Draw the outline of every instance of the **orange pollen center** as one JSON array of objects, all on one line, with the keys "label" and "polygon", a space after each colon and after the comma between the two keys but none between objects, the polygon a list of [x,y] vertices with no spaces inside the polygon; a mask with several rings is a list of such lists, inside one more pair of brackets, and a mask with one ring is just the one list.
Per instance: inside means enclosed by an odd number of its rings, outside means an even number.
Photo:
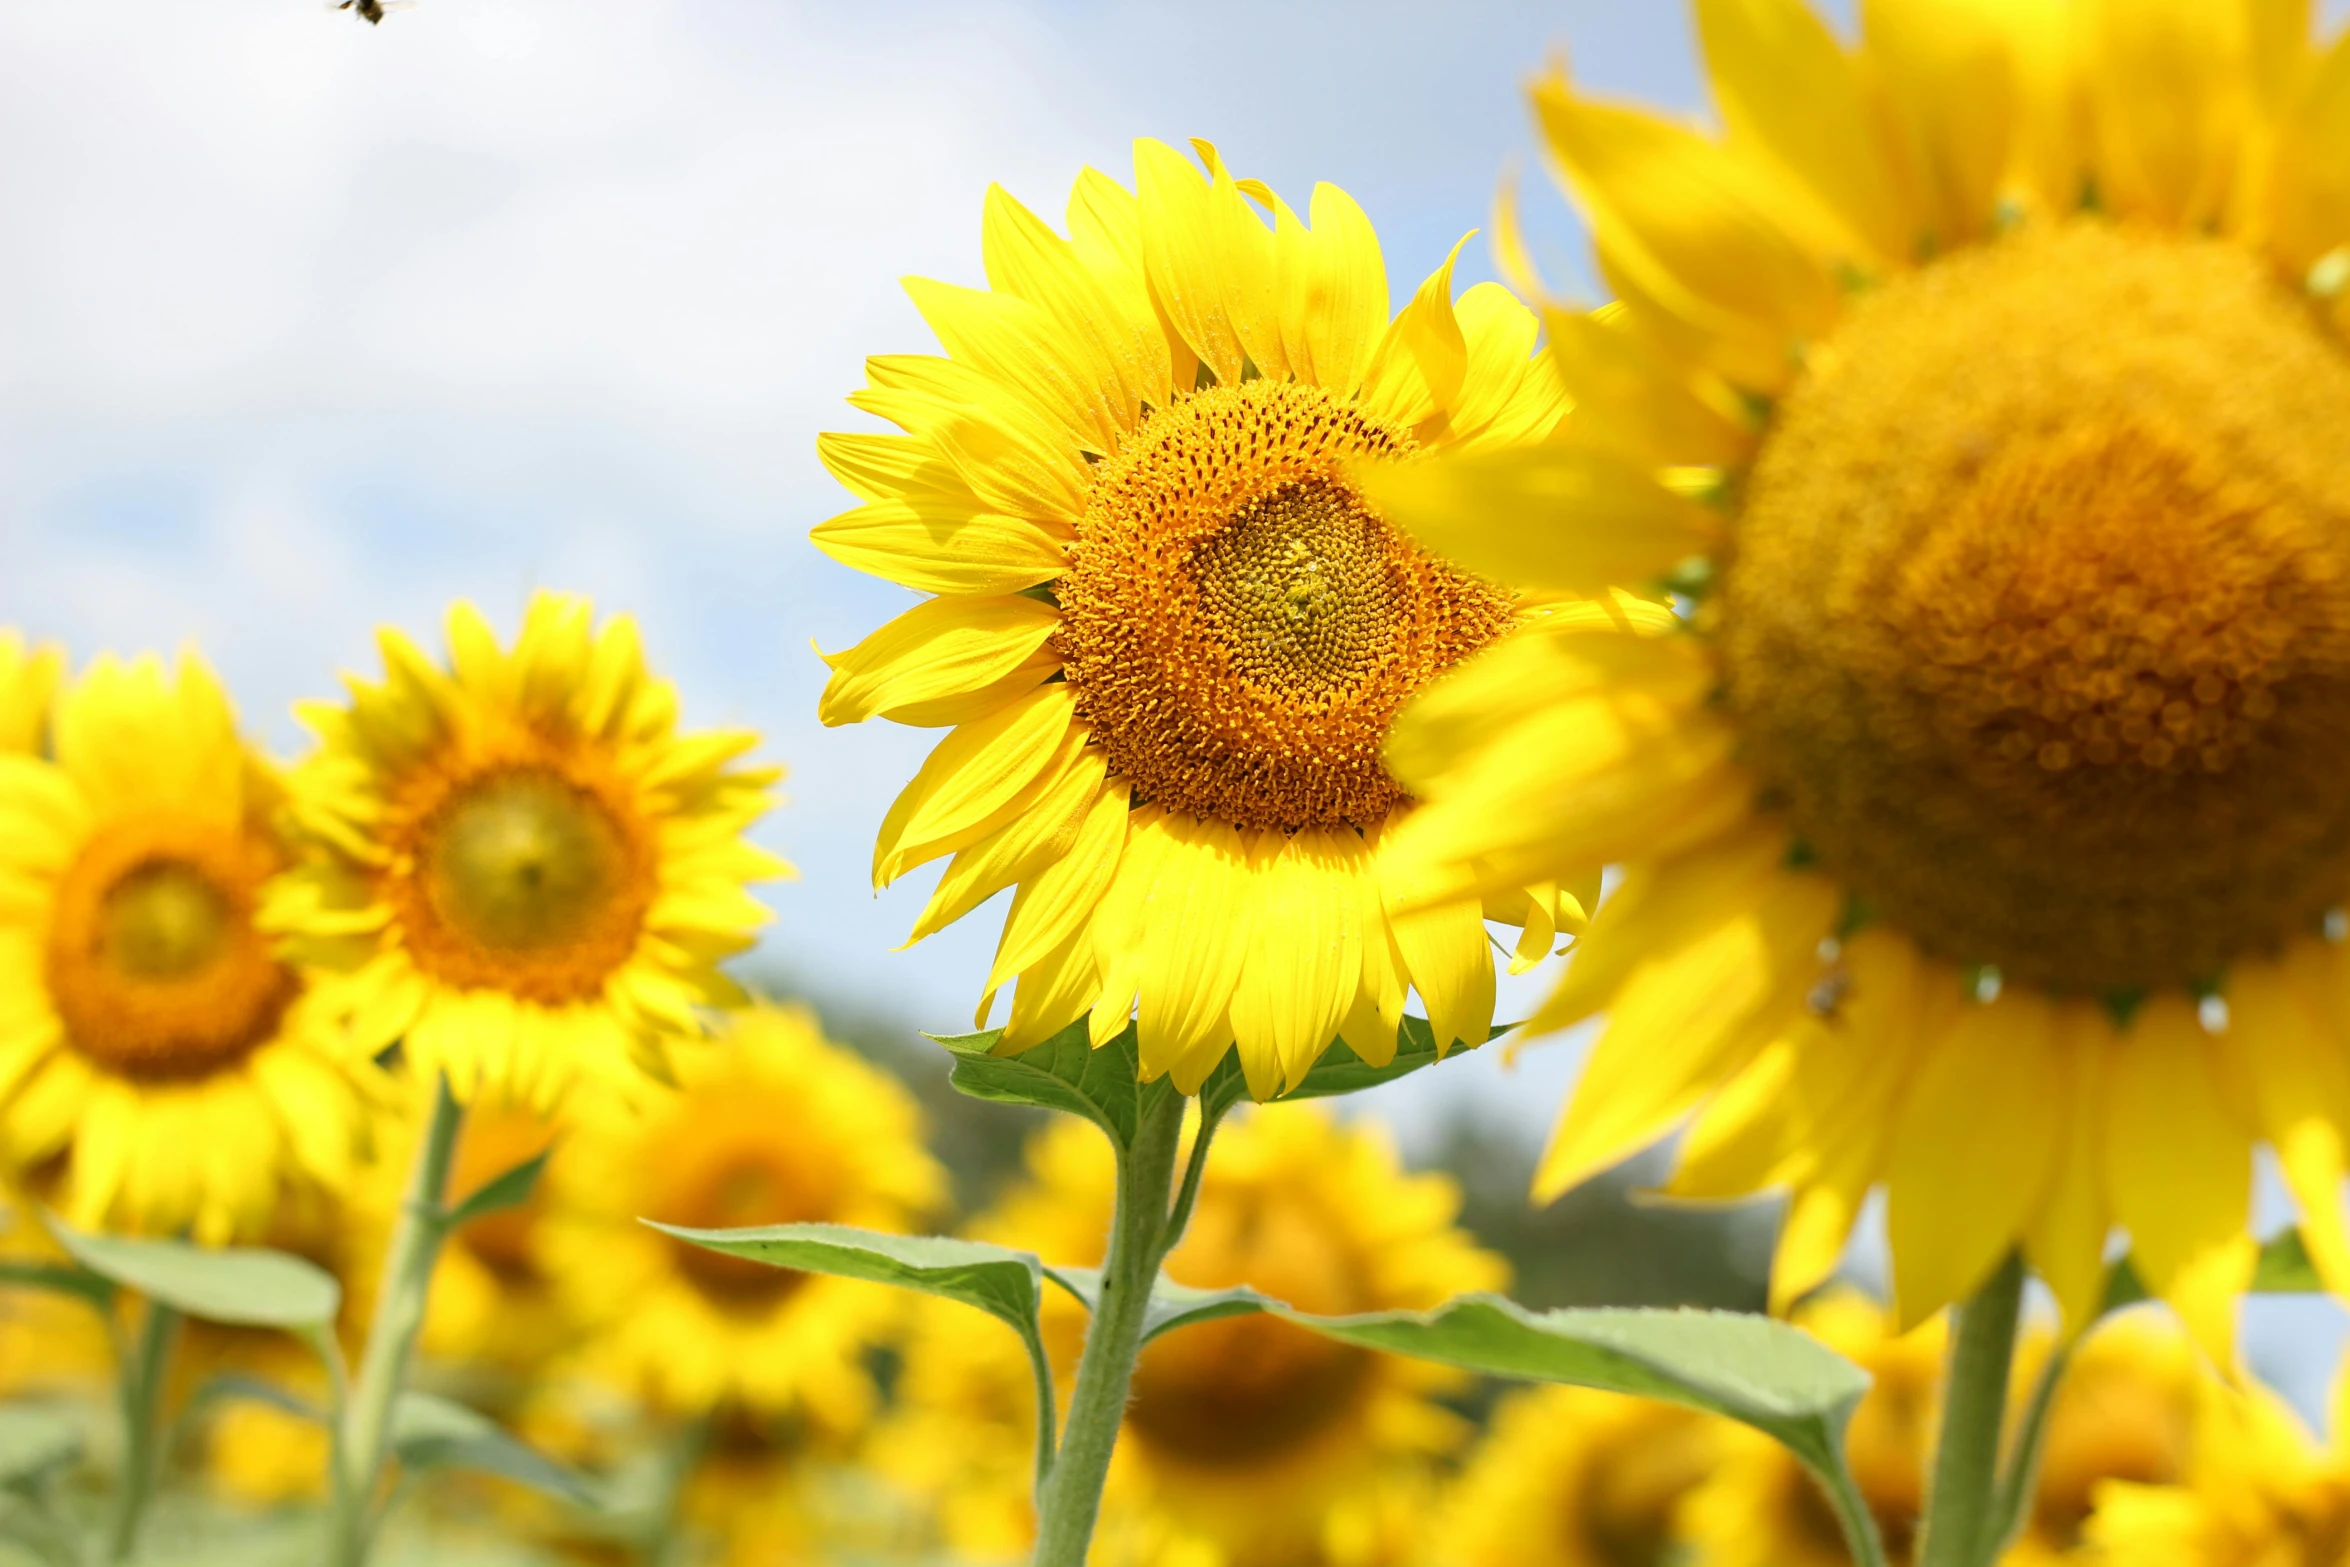
[{"label": "orange pollen center", "polygon": [[1097,465],[1069,571],[1055,586],[1063,617],[1055,638],[1081,719],[1141,800],[1246,828],[1374,827],[1405,797],[1380,761],[1384,735],[1403,703],[1433,677],[1499,635],[1512,617],[1506,596],[1428,557],[1372,510],[1346,477],[1353,464],[1407,457],[1414,442],[1320,388],[1258,379],[1190,394],[1152,413],[1116,454]]},{"label": "orange pollen center", "polygon": [[1754,472],[1719,614],[1729,693],[1755,763],[1812,850],[1872,910],[1944,957],[2062,992],[2096,994],[2202,983],[2316,922],[2350,890],[2350,468],[2339,434],[2350,422],[2350,361],[2307,308],[2239,246],[2083,223],[2005,238],[1890,284],[1855,305],[1787,401]]},{"label": "orange pollen center", "polygon": [[423,769],[396,801],[388,838],[402,849],[386,878],[386,893],[415,961],[427,974],[457,987],[497,989],[553,1006],[593,996],[634,951],[655,887],[653,846],[627,790],[591,757],[570,754],[546,743],[527,741],[491,754]]},{"label": "orange pollen center", "polygon": [[277,846],[255,831],[191,818],[159,815],[128,818],[101,828],[82,848],[58,886],[46,955],[48,987],[72,1049],[125,1076],[161,1080],[199,1078],[233,1065],[272,1036],[298,985],[251,922],[259,887],[283,862]]}]

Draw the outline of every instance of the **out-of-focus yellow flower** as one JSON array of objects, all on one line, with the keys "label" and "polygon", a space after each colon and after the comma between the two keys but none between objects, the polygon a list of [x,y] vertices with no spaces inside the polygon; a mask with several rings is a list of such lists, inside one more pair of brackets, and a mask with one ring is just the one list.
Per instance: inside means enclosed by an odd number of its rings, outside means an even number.
[{"label": "out-of-focus yellow flower", "polygon": [[191,652],[171,671],[157,658],[100,659],[56,701],[53,759],[0,750],[0,1152],[20,1170],[51,1166],[33,1177],[80,1226],[192,1233],[210,1243],[259,1232],[292,1188],[344,1186],[364,1145],[373,1070],[341,1052],[321,1001],[253,923],[265,882],[288,862],[274,821],[282,795],[275,773],[240,737],[228,698],[210,669]]},{"label": "out-of-focus yellow flower", "polygon": [[[112,1351],[104,1321],[86,1303],[59,1293],[0,1285],[0,1400],[58,1395],[92,1395],[104,1389],[114,1374]],[[12,1262],[57,1265],[68,1260],[37,1221],[35,1204],[26,1200],[0,1200],[0,1258]]]},{"label": "out-of-focus yellow flower", "polygon": [[[2023,1533],[2005,1558],[2006,1567],[2038,1567],[2076,1551],[2099,1489],[2108,1482],[2175,1483],[2185,1472],[2207,1369],[2173,1320],[2150,1311],[2135,1311],[2101,1324],[2074,1352],[2050,1412],[2033,1506]],[[2044,1344],[2028,1350],[2024,1359],[2036,1362],[2045,1352]]]},{"label": "out-of-focus yellow flower", "polygon": [[1678,1406],[1567,1387],[1547,1387],[1512,1393],[1496,1408],[1491,1427],[1462,1474],[1430,1539],[1433,1558],[1442,1567],[1665,1567],[1673,1558],[1680,1507],[1693,1490],[1707,1479],[1721,1455],[1721,1422]]},{"label": "out-of-focus yellow flower", "polygon": [[[1829,1276],[1867,1191],[1886,1187],[1894,1285],[1905,1324],[1970,1294],[2019,1246],[2077,1321],[2094,1312],[2110,1230],[2127,1229],[2136,1267],[2222,1357],[2255,1254],[2248,1230],[2253,1144],[2274,1145],[2328,1286],[2350,1295],[2344,1201],[2350,966],[2339,917],[2350,888],[2350,612],[2350,363],[2340,335],[2350,301],[2350,45],[2311,43],[2308,7],[2249,0],[1868,0],[1852,47],[1801,0],[1696,0],[1720,137],[1547,80],[1533,94],[1550,151],[1588,222],[1615,304],[1545,313],[1552,354],[1577,403],[1559,441],[1367,474],[1373,498],[1436,553],[1525,591],[1580,595],[1442,682],[1397,722],[1386,757],[1423,806],[1385,843],[1386,874],[1445,898],[1622,870],[1537,1027],[1607,1018],[1536,1181],[1555,1195],[1696,1116],[1674,1185],[1689,1196],[1792,1191],[1773,1287],[1782,1304]],[[1525,271],[1505,212],[1504,263]]]},{"label": "out-of-focus yellow flower", "polygon": [[802,1007],[760,1007],[734,1013],[715,1045],[679,1059],[679,1090],[634,1106],[582,1095],[555,1177],[537,1248],[567,1308],[583,1326],[582,1365],[669,1413],[700,1414],[732,1399],[763,1415],[794,1413],[837,1433],[864,1422],[875,1397],[865,1352],[892,1332],[906,1298],[885,1286],[764,1266],[671,1239],[640,1220],[702,1229],[819,1220],[903,1233],[943,1208],[948,1188],[944,1171],[924,1148],[919,1108],[898,1081],[822,1035],[815,1016]]},{"label": "out-of-focus yellow flower", "polygon": [[[1272,1318],[1251,1315],[1180,1329],[1144,1349],[1105,1497],[1097,1559],[1208,1567],[1384,1564],[1416,1545],[1417,1527],[1379,1504],[1381,1494],[1410,1493],[1466,1431],[1433,1397],[1462,1380],[1442,1368],[1337,1345]],[[1245,1282],[1309,1311],[1332,1314],[1432,1306],[1460,1292],[1501,1286],[1507,1268],[1454,1227],[1458,1190],[1443,1176],[1405,1174],[1378,1129],[1339,1124],[1317,1106],[1266,1106],[1219,1133],[1187,1235],[1165,1265],[1172,1280],[1211,1289]],[[963,1308],[960,1317],[930,1310],[907,1351],[900,1417],[876,1448],[878,1462],[935,1501],[951,1545],[970,1556],[1015,1556],[1026,1549],[1034,1390],[1025,1358],[1009,1330]],[[1111,1213],[1115,1168],[1098,1133],[1074,1120],[1045,1129],[1029,1147],[1029,1180],[971,1228],[974,1235],[1074,1266],[1099,1263]],[[1065,1397],[1084,1333],[1083,1311],[1072,1301],[1047,1298],[1045,1328]]]},{"label": "out-of-focus yellow flower", "polygon": [[0,752],[41,754],[46,748],[53,699],[64,672],[63,651],[51,645],[28,646],[20,631],[0,628]]},{"label": "out-of-focus yellow flower", "polygon": [[2337,1375],[2332,1406],[2333,1442],[2318,1442],[2279,1397],[2254,1383],[2231,1387],[2212,1377],[2200,1380],[2193,1429],[2183,1473],[2174,1484],[2144,1484],[2121,1478],[2095,1488],[2093,1513],[2084,1532],[2097,1562],[2115,1567],[2337,1567],[2350,1557],[2350,1451],[2343,1446],[2347,1380]]},{"label": "out-of-focus yellow flower", "polygon": [[[1837,1291],[1808,1302],[1796,1315],[1796,1323],[1870,1373],[1873,1380],[1846,1432],[1846,1457],[1855,1481],[1878,1525],[1890,1561],[1907,1560],[1922,1516],[1927,1467],[1940,1417],[1945,1335],[1940,1317],[1902,1336],[1894,1334],[1885,1310],[1849,1291]],[[1682,1515],[1682,1536],[1706,1567],[1842,1567],[1848,1560],[1834,1511],[1815,1480],[1788,1451],[1747,1427],[1721,1427],[1722,1458],[1716,1473],[1690,1495]]]},{"label": "out-of-focus yellow flower", "polygon": [[399,1041],[405,1061],[428,1083],[444,1072],[459,1100],[512,1098],[543,1112],[583,1079],[623,1093],[667,1072],[667,1045],[701,1033],[696,1007],[737,998],[716,962],[746,946],[767,915],[745,885],[790,869],[742,835],[767,808],[778,770],[737,765],[756,737],[744,731],[679,734],[675,689],[649,672],[633,620],[616,616],[597,629],[585,600],[543,593],[532,599],[513,649],[503,649],[474,607],[460,603],[448,614],[449,668],[441,668],[397,630],[379,634],[387,678],[374,686],[352,677],[348,705],[306,704],[300,711],[322,746],[295,774],[294,813],[314,853],[273,887],[265,918],[305,960],[333,973],[319,987],[346,1016],[356,1049],[373,1054]]},{"label": "out-of-focus yellow flower", "polygon": [[[1392,1056],[1407,989],[1417,987],[1442,1045],[1485,1041],[1496,987],[1478,899],[1401,909],[1416,888],[1378,875],[1372,850],[1410,803],[1379,758],[1388,724],[1408,696],[1507,627],[1512,599],[1413,546],[1364,501],[1358,469],[1545,435],[1567,407],[1527,310],[1492,283],[1453,299],[1449,257],[1392,319],[1381,248],[1362,209],[1332,185],[1315,188],[1308,225],[1259,180],[1236,179],[1204,141],[1205,174],[1164,143],[1135,146],[1136,192],[1088,169],[1072,192],[1066,239],[999,189],[990,190],[983,234],[989,289],[909,283],[947,356],[877,356],[854,403],[907,435],[826,434],[819,454],[863,505],[816,528],[814,543],[840,561],[934,596],[836,656],[820,712],[833,725],[876,717],[949,730],[886,816],[873,863],[877,887],[930,860],[954,856],[913,930],[919,939],[1017,884],[980,1014],[1017,977],[1003,1049],[1024,1049],[1088,1014],[1097,1044],[1138,1016],[1142,1071],[1192,1091],[1234,1046],[1256,1097],[1294,1083],[1338,1034],[1375,1063]],[[1546,955],[1562,920],[1579,926],[1584,905],[1548,883],[1499,890],[1492,912],[1528,925],[1529,960]]]}]

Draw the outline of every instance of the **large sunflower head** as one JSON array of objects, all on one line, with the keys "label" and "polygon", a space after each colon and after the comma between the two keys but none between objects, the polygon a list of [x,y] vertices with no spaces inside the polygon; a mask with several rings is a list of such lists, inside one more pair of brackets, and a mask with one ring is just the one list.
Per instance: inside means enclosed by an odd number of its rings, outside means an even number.
[{"label": "large sunflower head", "polygon": [[[1139,1562],[1196,1562],[1218,1567],[1376,1563],[1404,1542],[1378,1503],[1382,1492],[1406,1493],[1465,1432],[1434,1397],[1459,1381],[1446,1369],[1335,1344],[1270,1317],[1254,1315],[1180,1329],[1143,1350],[1104,1500],[1103,1539]],[[1246,1283],[1307,1310],[1330,1314],[1430,1307],[1460,1292],[1501,1287],[1507,1267],[1453,1226],[1459,1193],[1443,1176],[1406,1174],[1378,1130],[1341,1124],[1313,1105],[1263,1109],[1220,1132],[1186,1236],[1165,1264],[1170,1279],[1206,1289]],[[1024,1547],[1026,1472],[1000,1455],[1026,1455],[1033,1400],[1027,1366],[1013,1337],[982,1317],[935,1312],[908,1348],[901,1436],[929,1450],[931,1461],[894,1464],[940,1498],[951,1541],[961,1550],[1001,1554]],[[1115,1195],[1115,1165],[1099,1137],[1074,1121],[1049,1126],[1029,1148],[1029,1180],[971,1227],[975,1236],[1076,1266],[1099,1264]],[[1047,1300],[1043,1327],[1065,1393],[1084,1338],[1083,1309],[1056,1296]]]},{"label": "large sunflower head", "polygon": [[1496,1409],[1488,1432],[1468,1461],[1433,1537],[1442,1567],[1664,1567],[1676,1558],[1679,1510],[1719,1461],[1721,1423],[1684,1407],[1577,1388],[1553,1386],[1513,1392]]},{"label": "large sunflower head", "polygon": [[254,923],[264,885],[290,858],[275,821],[282,795],[274,771],[240,738],[227,696],[203,661],[189,653],[172,669],[153,657],[99,660],[55,700],[52,755],[0,754],[0,1149],[80,1225],[193,1233],[210,1242],[259,1231],[290,1188],[343,1185],[366,1139],[371,1069],[342,1058],[316,998]]},{"label": "large sunflower head", "polygon": [[1698,1112],[1680,1184],[1691,1193],[1793,1190],[1775,1283],[1784,1302],[1827,1275],[1865,1192],[1888,1185],[1895,1285],[1909,1321],[1971,1290],[2019,1245],[2076,1315],[2093,1309],[2109,1227],[2127,1228],[2142,1270],[2221,1347],[2246,1270],[2252,1144],[2275,1143],[2327,1280],[2350,1290],[2339,1190],[2350,1110],[2342,908],[2350,875],[2350,478],[2338,434],[2350,412],[2341,305],[2350,270],[2350,48],[2311,48],[2304,9],[2249,0],[1868,0],[1850,46],[1799,0],[1701,0],[1696,9],[1722,128],[1714,135],[1545,81],[1535,105],[1618,300],[1590,315],[1550,309],[1551,354],[1578,403],[1559,441],[1373,477],[1372,490],[1428,545],[1517,588],[1593,595],[1531,624],[1404,717],[1388,758],[1425,805],[1389,843],[1396,874],[1457,894],[1621,867],[1621,881],[1541,1020],[1609,1019],[1539,1179],[1556,1193]]},{"label": "large sunflower head", "polygon": [[[1141,141],[1134,194],[1090,169],[1076,182],[1064,237],[999,189],[989,192],[982,238],[989,289],[909,284],[947,355],[875,357],[855,404],[907,433],[823,436],[823,460],[863,504],[815,529],[815,543],[838,560],[930,596],[830,662],[820,716],[837,725],[876,716],[949,730],[883,821],[873,868],[879,886],[928,861],[953,856],[913,934],[928,935],[1016,885],[986,995],[1018,980],[1002,1048],[1025,1049],[1089,1013],[1099,1043],[1137,1012],[1142,1070],[1191,1092],[1236,1042],[1252,1093],[1273,1095],[1339,1036],[1375,1062],[1390,1058],[1407,990],[1417,988],[1442,1044],[1486,1039],[1495,989],[1479,898],[1422,899],[1374,870],[1371,850],[1411,803],[1379,754],[1391,720],[1414,691],[1502,633],[1517,612],[1514,595],[1431,557],[1390,524],[1361,488],[1364,470],[1546,435],[1565,408],[1529,313],[1493,284],[1452,297],[1449,259],[1391,319],[1385,265],[1367,218],[1341,191],[1317,186],[1306,222],[1258,180],[1236,180],[1204,142],[1205,174],[1164,144]],[[1581,903],[1546,882],[1496,889],[1489,912],[1525,925],[1529,961],[1583,916]]]},{"label": "large sunflower head", "polygon": [[680,1061],[680,1088],[632,1109],[605,1095],[581,1103],[556,1168],[553,1197],[536,1250],[584,1333],[583,1363],[669,1413],[697,1414],[731,1401],[765,1414],[793,1414],[833,1431],[852,1430],[866,1418],[875,1396],[865,1353],[893,1330],[901,1299],[884,1286],[750,1263],[675,1240],[645,1225],[643,1218],[688,1228],[728,1228],[788,1222],[831,1222],[904,1233],[945,1206],[946,1174],[923,1146],[920,1110],[902,1084],[844,1047],[828,1041],[807,1009],[763,1006],[731,1015],[718,1046]]},{"label": "large sunflower head", "polygon": [[744,887],[790,868],[742,836],[769,805],[778,770],[739,765],[756,738],[745,731],[680,734],[675,689],[648,671],[634,622],[615,616],[598,629],[585,600],[543,593],[532,599],[513,647],[503,648],[478,612],[462,602],[448,614],[449,667],[438,666],[400,632],[382,632],[383,682],[351,679],[348,705],[310,704],[301,711],[322,744],[296,777],[297,818],[313,852],[274,889],[267,918],[303,957],[337,974],[323,986],[348,1018],[356,1048],[373,1053],[399,1041],[407,1061],[427,1082],[444,1073],[458,1098],[515,1098],[542,1112],[582,1078],[621,1088],[667,1073],[666,1043],[700,1032],[696,1007],[736,998],[716,963],[746,947],[768,915]]}]

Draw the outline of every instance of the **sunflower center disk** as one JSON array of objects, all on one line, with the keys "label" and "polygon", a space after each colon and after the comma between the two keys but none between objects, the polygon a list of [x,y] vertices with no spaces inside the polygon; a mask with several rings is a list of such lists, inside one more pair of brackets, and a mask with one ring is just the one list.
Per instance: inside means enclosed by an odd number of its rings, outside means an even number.
[{"label": "sunflower center disk", "polygon": [[2236,247],[2081,223],[1954,257],[1865,298],[1815,357],[1756,464],[1720,618],[1729,692],[1757,767],[1791,812],[1801,837],[1868,907],[1946,957],[2060,991],[2096,994],[2201,981],[2317,922],[2350,885],[2350,455],[2350,365],[2297,299]]},{"label": "sunflower center disk", "polygon": [[1369,508],[1345,478],[1350,464],[1407,455],[1413,442],[1318,388],[1259,380],[1205,390],[1156,411],[1120,451],[1097,467],[1070,572],[1056,585],[1064,616],[1056,637],[1083,721],[1140,798],[1244,827],[1374,826],[1404,797],[1380,763],[1380,745],[1396,712],[1415,690],[1506,628],[1511,608],[1502,594],[1428,558]]},{"label": "sunflower center disk", "polygon": [[538,1001],[558,1004],[590,995],[631,952],[650,894],[641,847],[621,812],[595,789],[550,766],[497,767],[453,782],[423,816],[415,839],[414,876],[394,893],[408,911],[403,921],[421,964],[454,984],[500,988]]},{"label": "sunflower center disk", "polygon": [[[1128,1424],[1139,1438],[1168,1456],[1208,1467],[1242,1467],[1288,1455],[1354,1420],[1372,1380],[1372,1356],[1366,1351],[1323,1338],[1269,1316],[1244,1316],[1193,1326],[1150,1345],[1138,1363]],[[1199,1287],[1217,1288],[1246,1282],[1305,1310],[1336,1316],[1365,1309],[1370,1302],[1357,1274],[1358,1261],[1330,1233],[1322,1216],[1289,1204],[1237,1202],[1198,1214],[1191,1232],[1169,1262],[1170,1276]]]},{"label": "sunflower center disk", "polygon": [[193,1079],[231,1065],[272,1034],[295,986],[250,922],[257,888],[280,863],[275,850],[236,827],[205,821],[160,817],[124,819],[94,835],[60,883],[44,961],[67,1041],[80,1054],[116,1072],[147,1079]]}]

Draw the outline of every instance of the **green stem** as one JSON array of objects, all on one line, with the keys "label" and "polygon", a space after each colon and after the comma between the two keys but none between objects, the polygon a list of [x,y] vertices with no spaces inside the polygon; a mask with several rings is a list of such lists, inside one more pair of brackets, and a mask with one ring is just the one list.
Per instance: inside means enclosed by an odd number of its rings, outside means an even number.
[{"label": "green stem", "polygon": [[107,1560],[116,1564],[133,1560],[144,1519],[156,1486],[163,1422],[161,1416],[169,1363],[180,1319],[178,1312],[158,1301],[148,1300],[135,1350],[123,1368],[121,1391],[125,1436],[123,1474],[108,1538]]},{"label": "green stem", "polygon": [[1986,1567],[1998,1543],[1993,1511],[2004,1415],[2021,1302],[2024,1272],[2020,1256],[2011,1253],[1974,1297],[1956,1310],[1943,1417],[1918,1567]]},{"label": "green stem", "polygon": [[1099,1508],[1100,1496],[1126,1405],[1153,1285],[1167,1248],[1175,1162],[1187,1100],[1160,1083],[1144,1090],[1142,1110],[1133,1143],[1120,1153],[1113,1227],[1098,1298],[1086,1337],[1060,1451],[1042,1491],[1035,1567],[1083,1567]]},{"label": "green stem", "polygon": [[1993,1536],[1988,1544],[1993,1555],[2007,1547],[2025,1521],[2036,1489],[2041,1458],[2056,1392],[2069,1365],[2073,1344],[2067,1341],[2054,1347],[2036,1382],[2020,1422],[2007,1468],[2000,1480],[1992,1520]]},{"label": "green stem", "polygon": [[333,1502],[331,1558],[337,1567],[363,1567],[372,1543],[375,1504],[380,1489],[395,1404],[404,1383],[417,1334],[422,1324],[429,1284],[447,1228],[443,1201],[462,1114],[444,1076],[437,1084],[433,1108],[411,1172],[409,1186],[386,1253],[384,1270],[366,1346],[342,1421]]}]

